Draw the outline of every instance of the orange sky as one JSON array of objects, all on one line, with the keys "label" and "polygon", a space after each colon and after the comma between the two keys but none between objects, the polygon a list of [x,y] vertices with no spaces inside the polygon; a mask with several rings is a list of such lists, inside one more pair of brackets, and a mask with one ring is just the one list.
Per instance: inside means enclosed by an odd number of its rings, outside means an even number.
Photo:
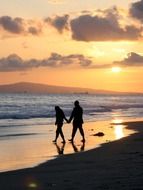
[{"label": "orange sky", "polygon": [[[123,2],[110,0],[110,1],[101,0],[99,3],[93,0],[89,0],[90,2],[79,0],[73,3],[69,0],[45,1],[34,0],[35,4],[33,9],[32,4],[32,0],[29,4],[26,1],[21,3],[17,0],[12,4],[7,0],[1,3],[0,12],[0,45],[1,49],[0,54],[0,84],[14,83],[22,81],[49,84],[53,85],[70,86],[121,91],[143,92],[142,78],[143,74],[143,48],[142,37],[143,7],[143,0],[135,1],[135,0]],[[112,68],[117,66],[121,68],[117,73]],[[19,11],[12,11],[17,8]],[[21,5],[24,7],[20,10]]]}]

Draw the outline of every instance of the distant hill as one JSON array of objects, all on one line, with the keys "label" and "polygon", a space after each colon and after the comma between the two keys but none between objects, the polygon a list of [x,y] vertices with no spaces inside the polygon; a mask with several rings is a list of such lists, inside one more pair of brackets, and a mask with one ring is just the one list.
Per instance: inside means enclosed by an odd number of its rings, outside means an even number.
[{"label": "distant hill", "polygon": [[50,93],[48,94],[56,93],[54,94],[61,93],[61,94],[68,93],[72,93],[93,94],[123,94],[126,92],[105,91],[107,90],[98,90],[87,88],[70,87],[58,86],[42,84],[35,83],[21,82],[19,83],[3,85],[0,85],[0,93]]}]

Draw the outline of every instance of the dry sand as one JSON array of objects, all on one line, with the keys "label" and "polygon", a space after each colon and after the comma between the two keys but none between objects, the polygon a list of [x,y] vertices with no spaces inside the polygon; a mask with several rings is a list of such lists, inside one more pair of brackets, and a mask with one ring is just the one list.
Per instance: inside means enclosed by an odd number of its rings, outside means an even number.
[{"label": "dry sand", "polygon": [[113,142],[103,144],[101,147],[91,150],[84,152],[68,155],[63,155],[54,160],[49,161],[34,168],[28,169],[19,170],[10,172],[0,173],[0,190],[28,190],[32,189],[41,190],[84,190],[109,190],[138,190],[143,189],[143,122],[139,121],[135,122],[131,122],[125,123],[129,129],[132,129],[136,130],[136,133],[129,136]]}]

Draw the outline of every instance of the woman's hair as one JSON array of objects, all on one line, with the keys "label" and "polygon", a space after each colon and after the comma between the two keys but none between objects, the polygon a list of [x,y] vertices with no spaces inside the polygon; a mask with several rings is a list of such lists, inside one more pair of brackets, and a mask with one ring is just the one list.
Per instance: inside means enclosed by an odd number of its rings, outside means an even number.
[{"label": "woman's hair", "polygon": [[61,109],[60,108],[59,106],[55,106],[55,110],[57,111]]}]

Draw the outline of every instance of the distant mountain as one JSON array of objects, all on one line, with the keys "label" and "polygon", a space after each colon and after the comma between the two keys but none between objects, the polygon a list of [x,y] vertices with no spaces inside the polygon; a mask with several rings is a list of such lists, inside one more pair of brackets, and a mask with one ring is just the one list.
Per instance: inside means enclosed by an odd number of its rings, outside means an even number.
[{"label": "distant mountain", "polygon": [[74,93],[91,94],[124,94],[124,92],[107,91],[105,90],[98,90],[87,88],[70,87],[58,86],[42,84],[35,83],[21,82],[19,83],[3,85],[0,85],[0,93],[50,93],[48,94],[56,93],[54,94],[61,93],[61,94],[68,93]]}]

